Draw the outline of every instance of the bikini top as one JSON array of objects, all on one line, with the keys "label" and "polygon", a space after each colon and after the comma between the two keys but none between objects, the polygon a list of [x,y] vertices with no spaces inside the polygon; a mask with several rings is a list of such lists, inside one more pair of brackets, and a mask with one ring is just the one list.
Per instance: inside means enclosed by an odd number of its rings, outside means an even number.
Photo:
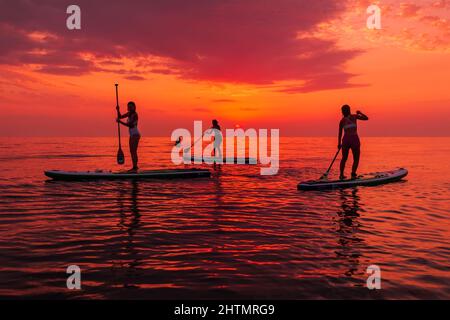
[{"label": "bikini top", "polygon": [[[132,122],[132,118],[134,114],[132,115],[130,115],[127,119],[127,123],[130,125]],[[137,122],[138,122],[136,118],[135,124],[133,128],[137,128]]]},{"label": "bikini top", "polygon": [[356,130],[357,126],[356,120],[354,123],[351,119],[347,117],[344,119],[348,120],[345,122],[347,122],[343,127],[344,130],[349,130],[347,129],[355,128]]}]

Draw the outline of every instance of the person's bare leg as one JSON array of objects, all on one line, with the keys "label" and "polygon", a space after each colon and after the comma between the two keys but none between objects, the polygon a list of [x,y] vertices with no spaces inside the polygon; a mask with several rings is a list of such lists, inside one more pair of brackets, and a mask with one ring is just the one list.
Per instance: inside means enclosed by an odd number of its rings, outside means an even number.
[{"label": "person's bare leg", "polygon": [[344,174],[346,162],[348,158],[349,152],[349,148],[343,147],[342,150],[342,158],[340,164],[340,178],[343,178],[344,176]]},{"label": "person's bare leg", "polygon": [[137,171],[138,167],[138,147],[140,139],[139,135],[136,139],[134,149],[135,157],[135,161],[133,165],[136,169]]},{"label": "person's bare leg", "polygon": [[129,142],[131,158],[132,158],[133,167],[132,170],[137,170],[138,168],[138,156],[137,152],[139,140],[140,137],[132,136],[134,137],[130,137],[130,142]]},{"label": "person's bare leg", "polygon": [[134,137],[130,136],[129,141],[129,148],[133,167],[128,171],[133,171],[135,166],[135,162],[134,145]]},{"label": "person's bare leg", "polygon": [[353,158],[352,173],[352,178],[356,178],[357,174],[357,170],[359,165],[360,155],[360,148],[358,147],[352,149]]}]

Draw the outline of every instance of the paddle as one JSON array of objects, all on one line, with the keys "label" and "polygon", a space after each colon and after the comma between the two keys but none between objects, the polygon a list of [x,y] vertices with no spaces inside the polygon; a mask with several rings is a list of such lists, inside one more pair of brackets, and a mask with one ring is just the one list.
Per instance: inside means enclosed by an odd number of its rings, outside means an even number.
[{"label": "paddle", "polygon": [[336,154],[333,159],[328,169],[320,178],[320,180],[326,180],[328,177],[328,175],[338,155],[341,149],[341,146],[336,153]]},{"label": "paddle", "polygon": [[185,153],[191,150],[197,142],[198,142],[203,138],[203,134],[202,137],[201,137],[194,142],[190,147],[184,149],[184,153]]},{"label": "paddle", "polygon": [[[120,123],[118,123],[118,133],[119,147],[117,155],[117,162],[119,165],[123,165],[125,161],[124,154],[121,148],[121,140],[120,127]],[[118,90],[118,84],[115,84],[116,92],[116,102],[117,114],[119,118],[120,112],[119,114],[119,109]]]}]

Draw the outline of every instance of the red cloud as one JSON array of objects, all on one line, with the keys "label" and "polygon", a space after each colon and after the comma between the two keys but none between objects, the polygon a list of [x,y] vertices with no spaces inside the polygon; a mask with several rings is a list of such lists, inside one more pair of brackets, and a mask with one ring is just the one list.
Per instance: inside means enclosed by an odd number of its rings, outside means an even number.
[{"label": "red cloud", "polygon": [[436,8],[450,8],[450,0],[440,0],[433,2],[432,6]]},{"label": "red cloud", "polygon": [[407,3],[401,3],[400,6],[401,16],[406,17],[413,17],[417,16],[419,11],[420,11],[421,7],[415,4]]},{"label": "red cloud", "polygon": [[[76,75],[96,71],[106,71],[101,67],[109,59],[127,58],[158,57],[167,62],[154,66],[146,71],[176,75],[188,79],[224,82],[260,84],[272,84],[278,81],[306,82],[308,90],[349,87],[348,80],[352,76],[342,71],[343,64],[359,52],[335,48],[333,42],[315,38],[297,38],[298,34],[307,35],[319,23],[337,17],[345,8],[341,2],[330,0],[244,0],[197,0],[193,1],[179,0],[144,1],[140,0],[123,2],[100,0],[93,1],[83,0],[77,1],[82,13],[82,30],[68,31],[65,24],[67,4],[57,0],[0,0],[0,32],[2,36],[0,42],[1,64],[38,65],[38,71],[70,75]],[[29,35],[35,32],[53,35],[45,39],[34,39]]]}]

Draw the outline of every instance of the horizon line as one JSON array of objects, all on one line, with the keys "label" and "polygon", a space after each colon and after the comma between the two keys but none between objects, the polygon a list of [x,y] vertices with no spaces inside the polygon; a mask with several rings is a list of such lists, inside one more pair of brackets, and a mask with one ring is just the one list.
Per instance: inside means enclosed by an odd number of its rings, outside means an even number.
[{"label": "horizon line", "polygon": [[[18,136],[6,136],[0,135],[0,138],[118,138],[114,135],[105,136],[101,135],[102,136],[91,135],[93,136],[85,135],[66,135],[62,136],[52,135],[38,135],[34,136],[30,135]],[[368,135],[360,136],[360,138],[449,138],[450,134],[448,135]],[[335,138],[337,135],[284,135],[280,135],[279,138]],[[141,138],[166,138],[169,136],[151,135],[145,135]],[[125,139],[129,136],[122,136],[123,139]]]}]

